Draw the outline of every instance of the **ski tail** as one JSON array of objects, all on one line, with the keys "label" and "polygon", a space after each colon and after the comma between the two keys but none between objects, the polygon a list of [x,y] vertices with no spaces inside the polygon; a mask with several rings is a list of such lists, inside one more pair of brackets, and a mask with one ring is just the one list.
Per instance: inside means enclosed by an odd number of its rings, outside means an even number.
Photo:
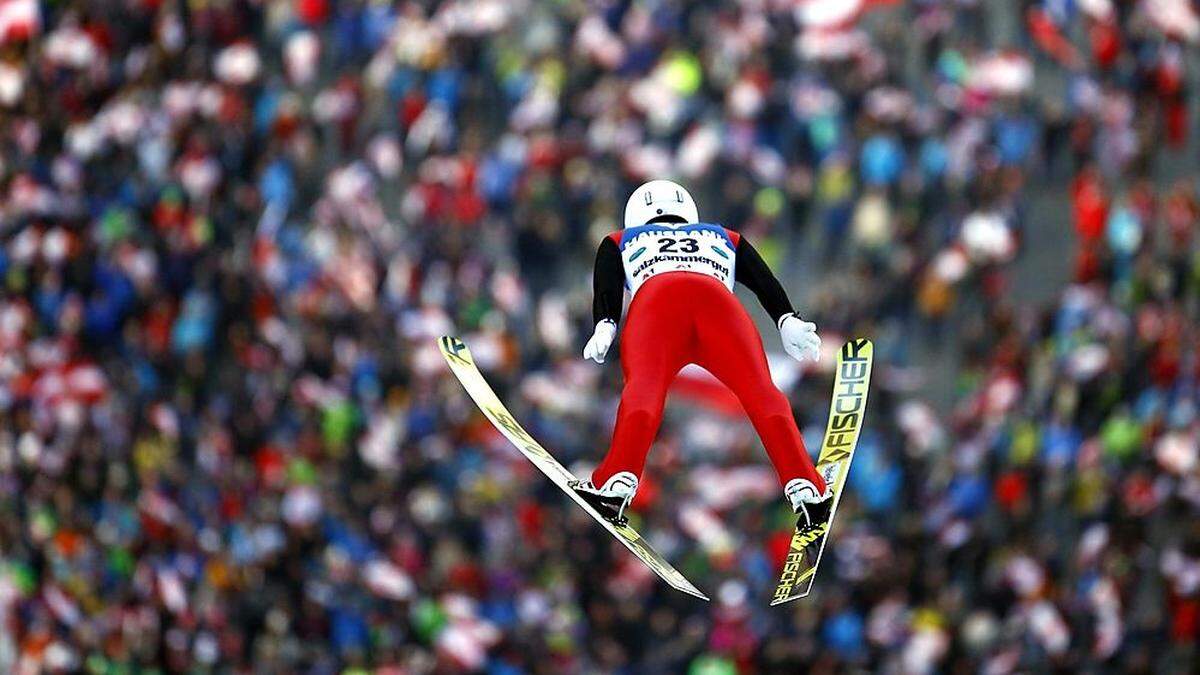
[{"label": "ski tail", "polygon": [[826,521],[806,531],[798,530],[793,534],[779,583],[774,593],[771,605],[778,605],[807,596],[811,590],[833,523],[857,444],[865,412],[873,359],[873,345],[868,339],[857,338],[849,341],[842,346],[838,353],[829,418],[816,467],[832,490],[833,503]]},{"label": "ski tail", "polygon": [[677,570],[634,529],[627,524],[618,524],[606,519],[585,501],[570,485],[576,478],[564,467],[521,426],[500,400],[478,369],[467,346],[461,339],[451,336],[444,336],[438,339],[438,346],[451,370],[486,417],[523,455],[595,520],[661,578],[675,589],[706,601],[708,597],[697,588]]}]

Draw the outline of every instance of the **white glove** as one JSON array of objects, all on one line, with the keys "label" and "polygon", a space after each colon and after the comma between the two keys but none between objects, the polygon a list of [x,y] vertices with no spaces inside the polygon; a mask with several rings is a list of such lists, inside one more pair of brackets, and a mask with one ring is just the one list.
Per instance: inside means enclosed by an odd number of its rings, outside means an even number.
[{"label": "white glove", "polygon": [[816,325],[811,322],[804,321],[793,313],[782,316],[778,324],[784,348],[788,355],[798,361],[802,362],[806,359],[818,360],[819,356],[821,341],[816,332]]},{"label": "white glove", "polygon": [[606,319],[596,324],[593,334],[586,345],[583,353],[584,359],[591,359],[600,364],[604,363],[606,354],[611,346],[616,334],[617,326],[612,320]]}]

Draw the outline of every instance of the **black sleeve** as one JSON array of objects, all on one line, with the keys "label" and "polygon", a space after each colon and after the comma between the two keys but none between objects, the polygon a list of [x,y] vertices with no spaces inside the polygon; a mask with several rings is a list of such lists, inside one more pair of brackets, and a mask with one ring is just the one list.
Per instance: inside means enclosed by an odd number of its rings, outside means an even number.
[{"label": "black sleeve", "polygon": [[785,290],[757,251],[745,237],[741,237],[736,250],[735,281],[740,282],[753,292],[776,325],[784,315],[792,313],[794,310]]},{"label": "black sleeve", "polygon": [[595,324],[607,319],[619,324],[623,307],[624,287],[624,274],[621,256],[617,244],[606,236],[598,248],[594,268],[593,288],[594,292],[593,305],[593,316]]}]

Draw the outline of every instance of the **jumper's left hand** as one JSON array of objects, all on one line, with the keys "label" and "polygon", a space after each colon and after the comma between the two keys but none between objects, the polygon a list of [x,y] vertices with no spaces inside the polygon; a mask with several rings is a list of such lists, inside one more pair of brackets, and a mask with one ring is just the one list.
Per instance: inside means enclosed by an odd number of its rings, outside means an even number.
[{"label": "jumper's left hand", "polygon": [[611,320],[604,320],[596,324],[593,335],[586,344],[584,352],[584,358],[593,360],[599,364],[604,363],[606,355],[614,340],[616,333],[616,324]]},{"label": "jumper's left hand", "polygon": [[804,321],[794,313],[783,316],[778,323],[784,348],[788,355],[798,361],[802,362],[806,359],[817,361],[819,357],[821,341],[816,331],[815,323]]}]

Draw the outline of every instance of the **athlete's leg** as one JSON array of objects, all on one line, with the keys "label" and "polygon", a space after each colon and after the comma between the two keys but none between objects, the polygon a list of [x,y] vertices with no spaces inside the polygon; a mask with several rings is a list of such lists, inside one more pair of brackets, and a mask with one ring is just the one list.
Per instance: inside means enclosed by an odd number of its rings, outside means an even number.
[{"label": "athlete's leg", "polygon": [[796,424],[789,402],[772,382],[761,338],[749,315],[734,295],[721,288],[706,296],[705,301],[697,310],[709,314],[697,320],[698,342],[696,349],[699,364],[728,386],[739,399],[762,441],[782,485],[795,478],[807,478],[823,493],[825,483],[815,469]]},{"label": "athlete's leg", "polygon": [[645,465],[648,452],[660,426],[668,387],[682,366],[686,364],[693,339],[692,324],[683,314],[685,310],[676,302],[671,291],[672,279],[653,279],[640,289],[629,309],[620,338],[620,357],[625,380],[609,452],[592,474],[593,485],[602,486],[614,473],[627,470],[640,478]]}]

